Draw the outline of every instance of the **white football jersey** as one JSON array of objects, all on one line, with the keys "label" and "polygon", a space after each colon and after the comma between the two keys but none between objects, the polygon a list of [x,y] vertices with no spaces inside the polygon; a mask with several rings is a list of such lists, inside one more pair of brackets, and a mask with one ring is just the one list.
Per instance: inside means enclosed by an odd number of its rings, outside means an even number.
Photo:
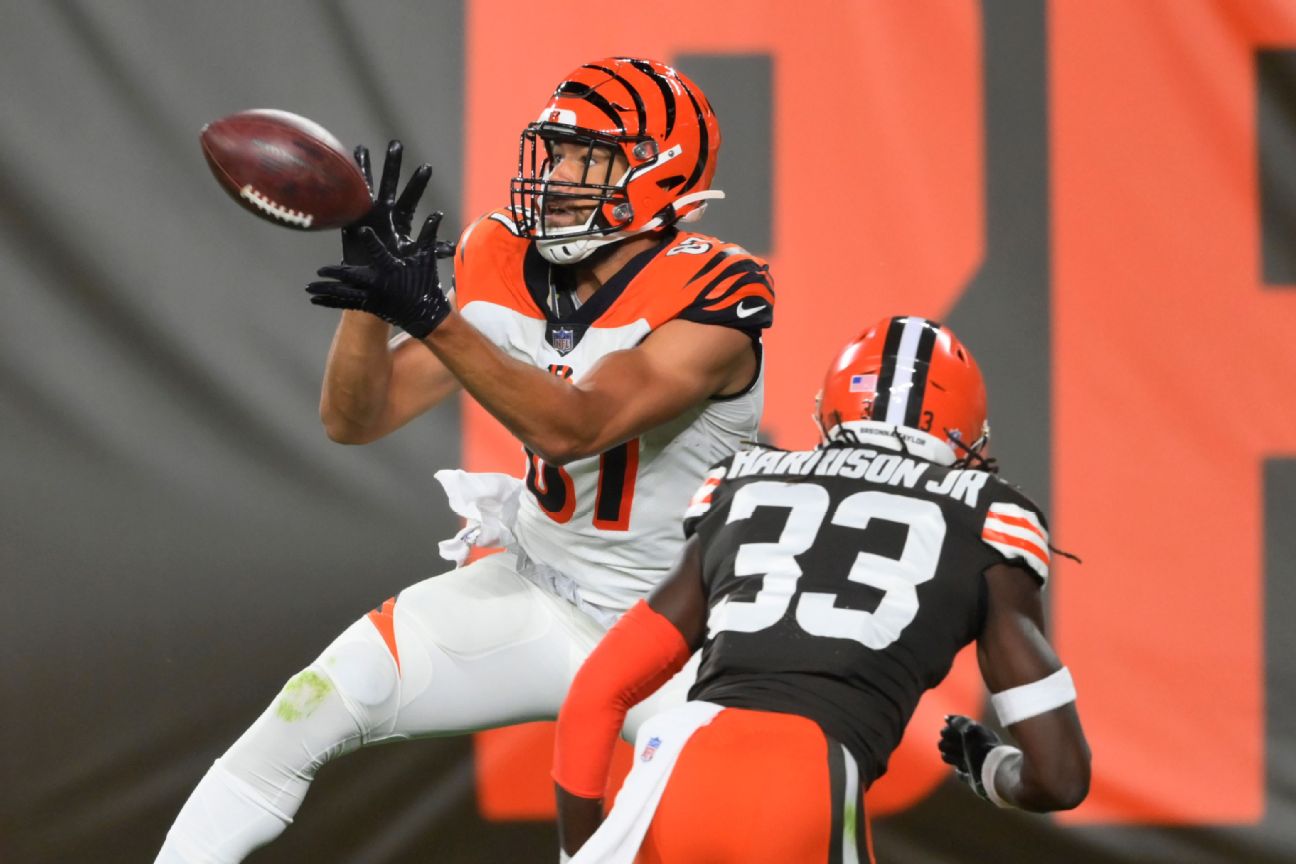
[{"label": "white football jersey", "polygon": [[[464,232],[455,256],[456,300],[462,315],[511,356],[577,382],[607,353],[636,346],[655,328],[674,318],[741,329],[751,334],[760,353],[759,331],[771,324],[774,297],[766,263],[737,246],[699,234],[680,232],[633,259],[584,304],[560,318],[550,308],[551,268],[528,240],[516,236],[506,210],[481,218]],[[602,454],[556,467],[525,451],[526,484],[514,532],[525,554],[572,579],[584,601],[622,611],[651,588],[674,562],[684,542],[681,520],[689,499],[710,466],[756,438],[763,405],[763,365],[749,387],[736,396],[706,400],[673,420]]]}]

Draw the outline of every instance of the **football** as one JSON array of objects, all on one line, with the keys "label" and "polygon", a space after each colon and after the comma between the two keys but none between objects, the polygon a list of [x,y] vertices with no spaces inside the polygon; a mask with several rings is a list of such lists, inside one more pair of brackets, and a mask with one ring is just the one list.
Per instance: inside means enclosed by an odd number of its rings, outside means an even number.
[{"label": "football", "polygon": [[299,115],[275,109],[256,109],[235,113],[207,124],[200,132],[201,149],[211,170],[222,187],[244,208],[273,223],[298,230],[323,230],[345,226],[365,214],[371,206],[370,194],[361,170],[337,138],[320,125]]}]

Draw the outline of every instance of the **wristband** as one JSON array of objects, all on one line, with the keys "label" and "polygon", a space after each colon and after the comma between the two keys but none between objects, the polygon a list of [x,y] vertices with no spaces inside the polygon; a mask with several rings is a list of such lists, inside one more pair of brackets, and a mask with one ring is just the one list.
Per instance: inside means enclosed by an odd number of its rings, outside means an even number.
[{"label": "wristband", "polygon": [[1014,756],[1021,756],[1022,751],[1015,747],[1008,745],[1000,745],[993,748],[987,755],[983,763],[981,771],[981,782],[987,798],[999,808],[1015,809],[1015,805],[1009,802],[998,793],[995,784],[995,776],[1004,762]]}]

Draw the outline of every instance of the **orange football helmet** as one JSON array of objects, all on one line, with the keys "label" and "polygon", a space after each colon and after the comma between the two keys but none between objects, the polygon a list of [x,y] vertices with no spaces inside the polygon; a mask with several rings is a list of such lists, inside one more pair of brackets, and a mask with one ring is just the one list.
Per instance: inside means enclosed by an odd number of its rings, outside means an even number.
[{"label": "orange football helmet", "polygon": [[839,438],[845,429],[858,437],[899,437],[912,452],[945,464],[987,464],[984,453],[989,441],[985,387],[979,367],[969,351],[948,327],[920,317],[900,316],[883,319],[847,345],[830,366],[818,402],[816,420],[825,439]]},{"label": "orange football helmet", "polygon": [[[582,65],[565,77],[539,115],[521,134],[518,176],[511,182],[511,205],[521,233],[536,240],[540,253],[553,263],[567,264],[582,260],[599,247],[641,233],[699,217],[709,199],[724,197],[722,192],[710,189],[720,146],[720,129],[712,107],[700,88],[675,68],[657,61],[631,58],[607,58]],[[619,176],[592,177],[588,169],[580,182],[553,180],[552,142],[557,141],[614,148],[624,155],[629,168]],[[567,200],[599,203],[584,224],[545,229],[545,205]]]}]

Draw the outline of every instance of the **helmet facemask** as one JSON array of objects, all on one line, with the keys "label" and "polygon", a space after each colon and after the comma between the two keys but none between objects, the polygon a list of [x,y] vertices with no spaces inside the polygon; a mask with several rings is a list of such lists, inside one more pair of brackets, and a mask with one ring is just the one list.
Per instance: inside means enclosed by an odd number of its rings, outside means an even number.
[{"label": "helmet facemask", "polygon": [[[596,249],[629,236],[624,230],[634,219],[626,184],[633,171],[615,157],[630,147],[656,147],[652,140],[614,137],[550,123],[535,123],[527,127],[522,136],[518,175],[511,184],[511,204],[521,232],[534,238],[541,255],[553,263],[568,264],[583,260]],[[552,178],[556,168],[553,149],[561,143],[574,150],[567,158],[584,158],[580,180],[560,180]],[[583,222],[558,226],[549,224],[549,217],[569,203],[576,209],[589,211]],[[595,166],[595,155],[600,150],[608,156]]]}]

